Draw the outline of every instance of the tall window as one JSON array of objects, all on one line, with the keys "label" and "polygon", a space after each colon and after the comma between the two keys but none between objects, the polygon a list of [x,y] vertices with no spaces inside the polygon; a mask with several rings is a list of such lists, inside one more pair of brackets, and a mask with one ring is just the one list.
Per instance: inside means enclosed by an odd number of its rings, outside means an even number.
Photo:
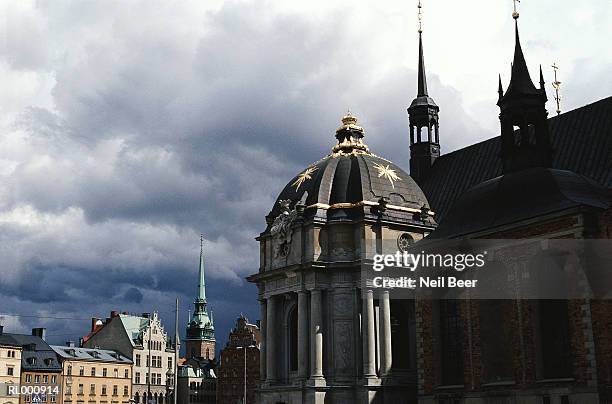
[{"label": "tall window", "polygon": [[391,311],[391,331],[392,353],[392,366],[396,369],[410,369],[411,357],[411,353],[410,349],[411,345],[410,341],[413,339],[411,333],[411,322],[413,318],[412,311],[407,300],[393,300],[390,305]]},{"label": "tall window", "polygon": [[570,336],[569,331],[568,305],[566,300],[539,300],[539,332],[540,346],[541,378],[545,379],[569,377],[572,377]]},{"label": "tall window", "polygon": [[129,378],[129,369],[125,369],[124,372],[124,378]]},{"label": "tall window", "polygon": [[538,378],[545,379],[573,377],[572,366],[572,349],[570,341],[569,312],[568,301],[564,299],[568,298],[568,287],[567,276],[564,270],[565,261],[566,257],[562,254],[557,254],[554,249],[550,249],[535,258],[531,266],[531,272],[537,274],[539,295],[540,300],[535,301],[535,316],[536,340],[538,356],[537,360]]},{"label": "tall window", "polygon": [[72,367],[73,366],[69,365],[67,367],[67,375],[70,376],[72,375]]},{"label": "tall window", "polygon": [[135,358],[136,366],[141,366],[141,356],[140,354],[136,354]]},{"label": "tall window", "polygon": [[483,381],[488,382],[509,381],[514,379],[512,359],[512,343],[511,338],[512,334],[511,323],[509,317],[512,306],[512,302],[507,300],[481,300],[479,304],[480,330],[480,339],[482,351]]},{"label": "tall window", "polygon": [[289,371],[298,371],[298,346],[297,348],[298,340],[298,317],[297,306],[294,306],[290,313],[289,312],[287,333],[288,339],[289,365]]},{"label": "tall window", "polygon": [[440,314],[440,333],[441,355],[440,354],[442,385],[463,385],[463,333],[460,310],[460,302],[457,300],[442,300],[439,302]]},{"label": "tall window", "polygon": [[84,368],[82,365],[79,369],[79,376],[84,376]]},{"label": "tall window", "polygon": [[91,369],[91,376],[95,377],[96,375],[96,369],[97,368],[93,367]]}]

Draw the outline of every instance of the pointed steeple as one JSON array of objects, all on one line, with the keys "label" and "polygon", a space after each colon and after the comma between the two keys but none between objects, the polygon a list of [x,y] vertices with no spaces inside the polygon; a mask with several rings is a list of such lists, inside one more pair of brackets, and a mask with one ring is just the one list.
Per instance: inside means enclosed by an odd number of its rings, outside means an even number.
[{"label": "pointed steeple", "polygon": [[439,108],[434,101],[428,94],[426,73],[424,59],[423,33],[422,26],[421,2],[419,0],[418,9],[418,20],[419,24],[418,33],[418,44],[419,48],[418,55],[417,89],[417,96],[412,102],[408,109],[410,128],[410,173],[413,179],[419,183],[427,176],[436,159],[440,156],[439,133],[439,118],[438,116]]},{"label": "pointed steeple", "polygon": [[204,244],[204,238],[201,234],[200,241],[200,255],[198,277],[197,296],[194,302],[194,311],[193,315],[189,320],[186,331],[186,351],[188,356],[203,357],[210,359],[214,356],[214,348],[215,344],[214,327],[211,314],[207,306],[205,287],[205,283],[204,252],[203,248]]},{"label": "pointed steeple", "polygon": [[524,55],[520,41],[517,18],[515,20],[515,45],[513,61],[511,67],[511,80],[505,95],[504,98],[513,98],[522,96],[539,95],[540,91],[536,88],[531,78]]},{"label": "pointed steeple", "polygon": [[419,53],[418,76],[418,86],[417,97],[426,96],[428,95],[427,86],[427,81],[425,69],[424,58],[423,46],[422,39],[422,30],[419,30]]},{"label": "pointed steeple", "polygon": [[204,239],[202,234],[200,240],[201,245],[200,254],[199,271],[198,294],[198,300],[206,301],[205,285],[204,262],[204,258],[203,247]]},{"label": "pointed steeple", "polygon": [[504,95],[500,79],[498,88],[499,98],[497,104],[500,108],[500,114],[502,145],[501,155],[505,174],[533,167],[550,167],[552,156],[545,104],[547,100],[542,72],[540,66],[540,89],[536,88],[530,76],[521,45],[518,27],[518,21],[519,15],[515,8],[513,15],[515,22],[515,44],[514,55],[511,70],[511,80]]}]

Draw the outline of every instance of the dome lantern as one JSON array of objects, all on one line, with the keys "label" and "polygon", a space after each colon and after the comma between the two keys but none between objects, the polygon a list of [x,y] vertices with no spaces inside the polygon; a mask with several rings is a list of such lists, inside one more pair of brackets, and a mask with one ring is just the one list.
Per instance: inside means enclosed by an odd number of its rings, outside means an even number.
[{"label": "dome lantern", "polygon": [[332,148],[333,154],[369,153],[369,147],[363,143],[363,137],[365,132],[363,128],[357,124],[357,117],[352,114],[349,109],[346,114],[342,119],[342,125],[336,130],[336,134],[335,136],[339,143]]}]

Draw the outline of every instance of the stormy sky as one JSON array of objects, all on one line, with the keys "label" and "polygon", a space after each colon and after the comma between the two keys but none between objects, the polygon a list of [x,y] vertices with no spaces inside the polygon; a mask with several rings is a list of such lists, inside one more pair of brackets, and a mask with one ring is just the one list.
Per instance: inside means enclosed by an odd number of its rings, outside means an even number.
[{"label": "stormy sky", "polygon": [[[159,310],[167,329],[172,331],[174,297],[181,299],[181,330],[195,294],[200,232],[206,236],[207,290],[217,325],[217,338],[223,343],[236,317],[243,311],[253,322],[258,316],[255,288],[243,279],[258,269],[258,246],[254,239],[265,227],[265,219],[283,185],[308,164],[329,153],[340,118],[350,107],[366,130],[366,142],[374,152],[408,168],[407,107],[416,93],[416,1],[361,1],[323,0],[307,1],[39,1],[0,1],[0,320],[7,331],[26,332],[33,326],[47,327],[51,342],[60,343],[87,334],[89,317],[106,317],[110,310],[136,312]],[[514,43],[511,0],[423,0],[425,51],[430,93],[439,106],[443,153],[497,135],[497,74],[507,86]],[[612,37],[612,3],[608,0],[569,1],[525,0],[520,4],[522,45],[534,79],[542,63],[551,100],[552,62],[561,66],[563,111],[612,95],[612,57],[607,39]]]}]

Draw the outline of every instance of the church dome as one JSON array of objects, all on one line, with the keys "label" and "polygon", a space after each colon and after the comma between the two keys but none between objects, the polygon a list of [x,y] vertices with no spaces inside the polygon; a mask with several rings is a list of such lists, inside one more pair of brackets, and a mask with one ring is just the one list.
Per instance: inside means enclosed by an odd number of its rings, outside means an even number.
[{"label": "church dome", "polygon": [[363,141],[365,130],[357,124],[357,118],[349,112],[342,119],[342,124],[336,131],[337,144],[333,148],[331,154],[305,168],[284,187],[267,219],[269,226],[278,215],[298,207],[304,210],[304,217],[316,216],[328,220],[353,219],[368,216],[375,218],[383,210],[387,219],[402,221],[415,221],[422,225],[424,221],[429,224],[433,223],[433,212],[429,211],[429,204],[423,192],[409,174],[393,163],[370,152],[368,147]]}]

